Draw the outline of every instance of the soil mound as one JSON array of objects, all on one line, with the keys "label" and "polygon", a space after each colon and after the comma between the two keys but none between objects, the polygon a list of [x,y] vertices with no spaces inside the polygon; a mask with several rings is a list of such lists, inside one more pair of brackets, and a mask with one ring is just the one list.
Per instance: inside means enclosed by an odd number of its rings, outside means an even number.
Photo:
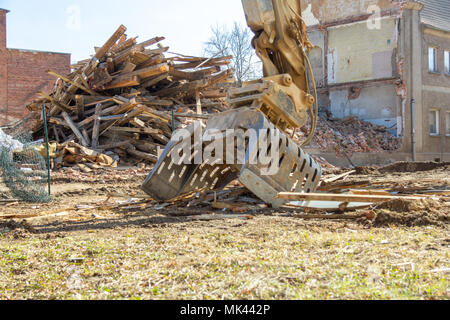
[{"label": "soil mound", "polygon": [[450,220],[448,215],[449,207],[443,207],[440,202],[430,199],[426,199],[415,201],[398,199],[380,204],[376,208],[377,215],[373,222],[373,226],[380,227],[393,225],[413,227],[418,226],[428,226],[432,225],[439,226],[446,226]]},{"label": "soil mound", "polygon": [[426,162],[398,162],[378,169],[380,173],[403,172],[411,172],[430,171],[443,168],[450,170],[450,163]]}]

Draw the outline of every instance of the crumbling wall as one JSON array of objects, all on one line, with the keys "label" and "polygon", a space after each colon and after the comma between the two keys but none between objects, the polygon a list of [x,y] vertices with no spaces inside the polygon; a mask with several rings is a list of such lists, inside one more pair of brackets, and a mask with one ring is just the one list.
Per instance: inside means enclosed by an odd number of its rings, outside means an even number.
[{"label": "crumbling wall", "polygon": [[352,98],[351,89],[347,88],[339,89],[330,89],[331,112],[335,117],[344,118],[351,116],[355,116],[359,118],[377,125],[386,126],[392,134],[397,135],[397,127],[398,123],[397,112],[397,98],[394,85],[390,84],[361,88],[359,93],[356,98]]},{"label": "crumbling wall", "polygon": [[312,67],[317,87],[325,87],[325,71],[324,64],[325,36],[323,31],[317,30],[309,32],[308,36],[310,41],[315,47],[309,53],[309,57]]},{"label": "crumbling wall", "polygon": [[386,18],[381,20],[379,29],[369,29],[366,22],[362,22],[332,27],[328,29],[328,80],[330,84],[335,83],[343,83],[366,80],[386,78],[392,77],[394,73],[395,57],[395,50],[397,47],[397,41],[398,35],[396,18]]},{"label": "crumbling wall", "polygon": [[339,21],[345,18],[361,16],[374,13],[372,9],[376,6],[382,11],[398,9],[399,4],[404,1],[396,0],[331,0],[302,0],[302,5],[303,15],[308,25],[323,24]]}]

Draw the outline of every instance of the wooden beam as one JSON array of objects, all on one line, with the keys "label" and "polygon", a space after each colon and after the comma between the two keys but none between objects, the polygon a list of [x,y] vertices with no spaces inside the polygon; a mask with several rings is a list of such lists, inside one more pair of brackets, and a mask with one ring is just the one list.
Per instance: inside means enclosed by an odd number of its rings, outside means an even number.
[{"label": "wooden beam", "polygon": [[123,36],[127,29],[124,25],[121,25],[116,31],[99,50],[98,49],[94,57],[98,60],[101,60],[106,54],[122,36]]},{"label": "wooden beam", "polygon": [[84,101],[84,97],[82,96],[77,95],[75,98],[76,102],[77,109],[78,119],[79,122],[84,120],[85,118],[85,110]]},{"label": "wooden beam", "polygon": [[288,192],[284,193],[279,193],[277,197],[279,199],[293,200],[318,201],[348,202],[375,202],[373,203],[385,202],[399,199],[413,201],[424,199],[423,197],[394,196],[372,195],[361,195],[339,194],[304,193],[291,193]]},{"label": "wooden beam", "polygon": [[71,107],[67,105],[56,100],[45,93],[41,92],[39,92],[39,96],[40,95],[48,100],[56,107],[62,111],[67,112],[71,112],[73,111]]},{"label": "wooden beam", "polygon": [[136,86],[140,85],[139,77],[135,76],[129,76],[127,75],[126,77],[124,76],[115,80],[108,85],[102,87],[102,90],[106,90],[119,88]]},{"label": "wooden beam", "polygon": [[162,134],[162,131],[160,130],[148,128],[136,128],[118,127],[113,127],[115,128],[111,128],[110,131],[115,132],[125,132],[132,133],[151,134]]},{"label": "wooden beam", "polygon": [[95,108],[94,121],[93,131],[92,134],[92,148],[94,149],[98,147],[99,138],[100,122],[100,118],[102,109],[102,105],[101,104],[97,104]]},{"label": "wooden beam", "polygon": [[129,154],[138,158],[149,161],[155,163],[158,161],[158,157],[157,156],[142,152],[138,151],[137,151],[135,147],[129,144],[126,150]]},{"label": "wooden beam", "polygon": [[62,112],[62,115],[65,120],[67,124],[71,129],[75,135],[79,140],[84,147],[89,147],[89,145],[88,143],[80,131],[72,120],[67,112]]},{"label": "wooden beam", "polygon": [[120,82],[135,76],[140,77],[138,78],[143,79],[163,74],[169,72],[170,67],[166,64],[158,64],[160,65],[153,66],[139,70],[137,70],[126,75],[119,76],[115,77],[114,82]]},{"label": "wooden beam", "polygon": [[68,83],[89,94],[93,96],[97,96],[100,95],[96,92],[92,90],[87,88],[82,85],[75,82],[66,77],[56,73],[57,72],[49,71],[47,73],[53,76],[62,80],[67,83]]}]

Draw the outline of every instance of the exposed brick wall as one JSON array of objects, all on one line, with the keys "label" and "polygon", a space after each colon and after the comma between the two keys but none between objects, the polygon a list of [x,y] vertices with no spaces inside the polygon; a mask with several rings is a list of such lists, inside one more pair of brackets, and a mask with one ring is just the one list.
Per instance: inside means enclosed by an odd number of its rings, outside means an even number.
[{"label": "exposed brick wall", "polygon": [[46,92],[50,91],[53,87],[56,79],[47,73],[48,69],[63,75],[70,73],[70,55],[41,52],[33,52],[9,49],[8,52],[8,110],[8,117],[18,119],[23,117],[27,114],[26,105],[37,97],[37,93],[41,91]]},{"label": "exposed brick wall", "polygon": [[0,125],[4,125],[23,118],[27,113],[26,105],[34,99],[39,91],[47,92],[51,90],[55,82],[55,78],[47,74],[48,69],[61,74],[66,74],[70,72],[70,55],[57,53],[43,52],[28,50],[6,49],[6,15],[7,11],[0,10]]},{"label": "exposed brick wall", "polygon": [[0,8],[0,118],[4,112],[4,108],[6,108],[7,102],[7,67],[6,44],[6,17],[7,11],[1,10]]}]

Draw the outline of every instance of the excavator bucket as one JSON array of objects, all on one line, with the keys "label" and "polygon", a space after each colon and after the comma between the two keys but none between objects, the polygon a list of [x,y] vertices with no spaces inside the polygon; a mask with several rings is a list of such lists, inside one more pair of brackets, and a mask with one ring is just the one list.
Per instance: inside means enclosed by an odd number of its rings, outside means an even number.
[{"label": "excavator bucket", "polygon": [[[260,199],[276,208],[284,204],[285,200],[277,199],[277,193],[282,192],[315,192],[321,177],[321,167],[293,141],[266,119],[262,112],[247,107],[218,114],[208,121],[205,128],[193,125],[187,128],[184,135],[188,141],[188,147],[182,145],[185,141],[179,141],[179,136],[176,132],[152,172],[143,184],[142,189],[157,200],[167,201],[189,193],[209,190],[219,190],[234,180],[238,180]],[[206,151],[214,143],[219,146],[215,153],[214,160],[204,156],[202,164],[194,164],[199,152]],[[218,138],[214,141],[203,142],[208,132],[215,132]],[[189,154],[182,157],[184,162],[180,163],[179,150],[190,150]],[[195,136],[202,137],[202,142],[196,141]],[[244,155],[241,159],[238,154]],[[202,148],[198,149],[201,144]]]}]

